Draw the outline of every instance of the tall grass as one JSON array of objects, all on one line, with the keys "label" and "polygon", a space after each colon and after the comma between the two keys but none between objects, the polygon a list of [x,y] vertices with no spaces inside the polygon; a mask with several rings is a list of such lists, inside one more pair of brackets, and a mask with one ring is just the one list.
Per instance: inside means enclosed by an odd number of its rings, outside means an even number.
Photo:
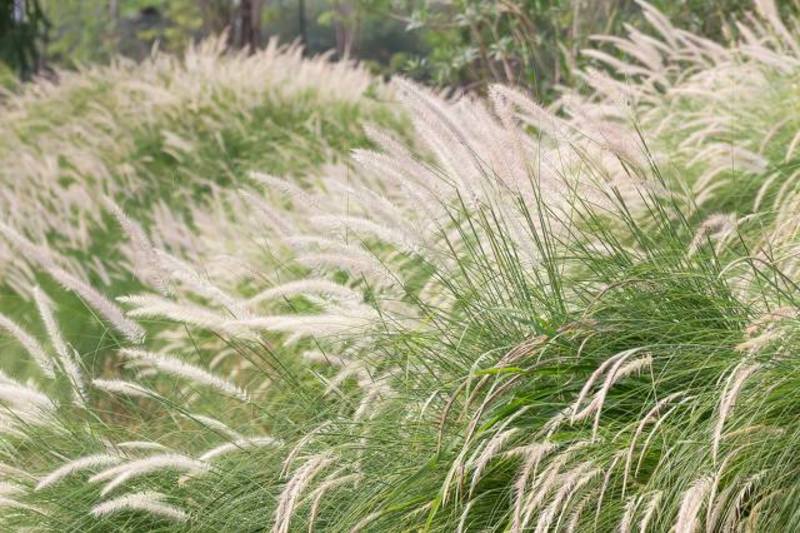
[{"label": "tall grass", "polygon": [[397,79],[393,91],[414,123],[413,147],[382,128],[367,128],[376,150],[356,149],[352,166],[328,167],[324,173],[283,178],[255,172],[234,187],[210,186],[206,199],[180,209],[165,203],[146,216],[102,200],[123,232],[116,251],[139,285],[135,293],[108,302],[62,274],[47,259],[61,251],[21,229],[2,226],[16,268],[40,267],[78,294],[115,337],[101,366],[82,365],[69,348],[70,335],[57,333],[47,297],[38,290],[40,316],[17,327],[44,331],[35,350],[13,326],[8,328],[35,356],[52,351],[55,378],[34,368],[20,379],[0,375],[3,441],[0,519],[5,527],[79,530],[466,531],[794,530],[799,524],[794,393],[800,374],[793,354],[798,340],[795,262],[794,114],[798,52],[795,30],[776,18],[773,3],[761,0],[756,14],[739,28],[744,39],[725,48],[680,31],[645,4],[656,33],[614,42],[623,56],[592,54],[618,71],[587,70],[584,75],[596,89],[590,94],[568,93],[550,110],[512,89],[494,86],[487,101],[469,96],[448,99]]},{"label": "tall grass", "polygon": [[[402,121],[383,104],[391,97],[384,85],[353,65],[331,63],[326,57],[303,59],[301,49],[274,44],[254,55],[227,54],[221,41],[210,40],[191,49],[182,58],[157,53],[140,65],[120,59],[108,67],[88,66],[76,72],[59,72],[57,82],[44,81],[27,85],[22,93],[10,96],[2,106],[3,134],[0,143],[1,222],[41,247],[34,262],[20,261],[13,246],[0,248],[0,310],[15,319],[31,321],[36,311],[31,303],[31,287],[43,283],[62,305],[58,312],[62,325],[81,338],[72,338],[81,353],[92,353],[103,343],[104,331],[81,317],[82,303],[59,290],[43,264],[61,269],[78,280],[98,287],[112,298],[141,288],[131,274],[128,253],[119,246],[122,232],[114,209],[109,209],[109,198],[146,229],[154,223],[175,227],[168,245],[182,246],[182,235],[205,222],[218,188],[235,188],[249,181],[253,170],[303,178],[321,172],[325,165],[341,161],[350,149],[368,144],[361,123],[372,122],[399,129]],[[132,257],[137,264],[149,259]],[[20,360],[9,353],[6,361]]]}]

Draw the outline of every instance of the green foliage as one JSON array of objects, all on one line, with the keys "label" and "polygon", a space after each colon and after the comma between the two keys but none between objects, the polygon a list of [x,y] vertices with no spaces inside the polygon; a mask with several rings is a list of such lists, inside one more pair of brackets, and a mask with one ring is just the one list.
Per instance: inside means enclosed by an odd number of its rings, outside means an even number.
[{"label": "green foliage", "polygon": [[49,22],[45,15],[38,0],[29,0],[22,2],[18,0],[0,0],[0,62],[4,62],[12,69],[18,72],[21,78],[27,79],[39,69],[42,42],[46,40],[49,26]]},{"label": "green foliage", "polygon": [[[430,50],[408,62],[404,69],[415,78],[444,86],[452,85],[480,86],[496,82],[516,84],[534,90],[539,97],[550,99],[557,85],[574,85],[579,82],[574,76],[575,68],[586,63],[578,52],[589,45],[591,36],[598,34],[621,34],[625,25],[645,27],[639,6],[632,0],[615,0],[600,2],[588,2],[581,0],[459,0],[445,4],[423,0],[397,15],[407,20],[407,29],[419,34]],[[750,0],[675,1],[669,0],[650,2],[679,27],[720,42],[732,36],[731,24],[736,19],[741,19],[753,8]],[[781,9],[787,13],[797,10],[787,2]]]},{"label": "green foliage", "polygon": [[[305,45],[312,54],[331,50],[369,62],[375,71],[388,74],[400,72],[424,82],[440,86],[482,87],[493,82],[511,83],[533,90],[540,98],[551,99],[559,85],[576,86],[580,81],[575,78],[576,69],[588,63],[579,52],[590,44],[592,34],[622,34],[625,25],[641,28],[647,27],[638,4],[632,0],[612,0],[596,3],[579,0],[459,0],[448,3],[427,1],[393,2],[386,0],[320,0],[303,2],[291,0],[275,3],[260,2],[258,25],[262,44],[270,36],[278,36],[286,42],[305,37]],[[235,22],[235,5],[224,0],[186,1],[119,0],[113,13],[106,4],[82,0],[47,1],[42,5],[54,25],[53,37],[47,49],[48,56],[59,65],[103,61],[120,52],[141,60],[157,42],[162,49],[179,53],[194,40],[223,31]],[[734,20],[743,20],[752,9],[750,0],[679,1],[659,0],[651,3],[679,26],[721,43],[735,35]],[[779,7],[784,14],[796,12],[797,5],[787,2]],[[300,35],[301,19],[305,24],[305,35]]]},{"label": "green foliage", "polygon": [[195,36],[203,35],[201,31],[206,23],[216,32],[222,31],[225,25],[216,22],[216,12],[210,2],[207,10],[201,10],[201,4],[187,0],[163,1],[141,0],[119,0],[110,3],[85,0],[44,0],[43,8],[53,22],[53,35],[47,47],[47,53],[50,60],[59,65],[69,66],[98,62],[107,62],[119,53],[138,59],[143,59],[157,42],[162,49],[181,53]]},{"label": "green foliage", "polygon": [[[800,143],[800,45],[764,2],[746,43],[728,49],[662,23],[661,40],[634,32],[610,55],[594,54],[608,69],[582,71],[592,93],[576,88],[547,110],[515,89],[493,86],[488,101],[470,96],[453,101],[398,79],[390,89],[343,64],[301,59],[297,51],[225,54],[221,45],[194,50],[180,60],[163,56],[63,75],[60,85],[34,85],[9,101],[9,136],[0,140],[0,172],[14,205],[0,226],[8,286],[0,302],[54,354],[57,341],[18,288],[39,283],[55,301],[66,338],[79,349],[86,392],[70,382],[66,364],[49,380],[9,340],[1,361],[15,379],[0,373],[0,527],[89,531],[530,531],[793,531],[800,527],[799,457],[800,305],[798,147]],[[109,294],[140,293],[122,303],[150,334],[136,346],[116,333],[96,302],[85,302],[51,282],[45,252]],[[393,138],[406,128],[384,101],[399,96],[416,127],[413,140]],[[100,453],[105,460],[44,483],[66,463]],[[112,195],[145,229],[105,212],[103,196]],[[149,497],[148,504],[108,510],[131,493]],[[500,64],[515,48],[487,49]],[[250,175],[252,170],[286,174],[288,179]],[[207,374],[248,395],[232,394]],[[115,387],[93,378],[128,380]],[[363,123],[379,124],[367,137]]]},{"label": "green foliage", "polygon": [[[46,171],[57,178],[50,185],[63,188],[49,199],[54,202],[74,185],[94,197],[114,189],[114,199],[147,228],[152,222],[153,206],[163,205],[191,225],[191,209],[212,200],[216,191],[253,184],[249,174],[255,171],[295,177],[299,182],[318,173],[326,165],[342,161],[351,149],[370,145],[362,126],[368,122],[402,130],[407,126],[379,100],[382,89],[357,88],[355,93],[336,96],[318,90],[316,82],[306,81],[305,88],[290,89],[280,86],[270,68],[291,79],[283,67],[270,67],[273,57],[238,58],[207,48],[193,51],[195,59],[214,66],[200,73],[190,71],[189,60],[160,54],[140,64],[124,62],[107,67],[95,66],[80,72],[60,71],[61,81],[39,94],[37,85],[25,86],[0,106],[6,120],[0,140],[1,183],[10,190],[18,180],[34,182],[44,166],[43,156],[53,165]],[[85,270],[84,275],[92,285],[118,295],[139,292],[143,287],[124,267],[118,244],[125,234],[108,213],[95,220],[97,206],[84,204],[63,214],[72,221],[47,229],[48,245],[77,264],[102,264],[101,272]],[[37,271],[33,279],[59,301],[58,320],[87,367],[101,371],[110,350],[121,343],[97,315],[86,313],[84,301],[55,284],[45,272]],[[23,323],[32,323],[36,308],[0,275],[0,312]],[[0,361],[18,373],[28,372],[30,362],[4,340]],[[86,225],[89,241],[79,246],[62,231],[73,225]],[[289,66],[303,61],[296,52],[272,51]],[[240,64],[241,60],[260,63],[268,72],[257,80],[253,69]],[[156,103],[147,98],[171,87],[170,99]],[[194,94],[196,76],[206,76],[202,96]],[[367,74],[352,70],[354,80],[366,79]],[[27,157],[40,164],[15,166]],[[340,78],[333,72],[325,80],[335,84]],[[230,78],[220,77],[217,70],[237,74]],[[25,209],[20,201],[15,208],[17,217]],[[35,196],[37,187],[30,186],[28,194]]]},{"label": "green foliage", "polygon": [[[82,63],[105,62],[118,53],[138,59],[144,58],[156,43],[163,50],[180,53],[192,42],[230,29],[235,20],[236,4],[227,0],[118,0],[114,5],[85,0],[44,0],[44,9],[54,24],[53,35],[46,54],[53,63],[69,66]],[[262,45],[275,36],[288,43],[300,37],[299,22],[302,16],[306,25],[305,46],[311,55],[334,49],[342,54],[345,38],[350,42],[351,55],[385,66],[395,52],[401,51],[420,53],[422,49],[415,36],[404,31],[403,24],[389,17],[388,2],[307,1],[301,14],[300,3],[295,0],[273,3],[261,0],[255,13],[261,16],[257,22]]]}]

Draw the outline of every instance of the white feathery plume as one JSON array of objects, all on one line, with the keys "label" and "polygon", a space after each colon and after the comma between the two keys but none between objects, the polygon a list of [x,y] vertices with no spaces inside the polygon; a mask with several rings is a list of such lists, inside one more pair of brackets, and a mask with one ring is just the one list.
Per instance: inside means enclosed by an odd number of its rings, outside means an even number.
[{"label": "white feathery plume", "polygon": [[129,311],[128,315],[135,318],[152,318],[165,319],[231,335],[232,336],[246,335],[247,331],[243,329],[227,328],[232,317],[223,315],[199,305],[186,302],[176,302],[156,295],[146,294],[139,294],[120,297],[116,300],[136,307]]},{"label": "white feathery plume", "polygon": [[[377,192],[375,188],[369,185],[365,186],[344,182],[339,179],[325,181],[325,187],[334,194],[339,194],[356,204],[364,211],[364,217],[374,220],[380,220],[383,226],[402,228],[401,232],[407,235],[423,235],[427,233],[421,225],[414,224],[415,220],[407,215],[405,202],[394,199],[390,200],[384,194]],[[405,196],[410,196],[411,192],[401,186],[399,187]]]},{"label": "white feathery plume", "polygon": [[162,501],[167,497],[164,494],[153,491],[144,491],[142,492],[128,494],[109,500],[92,508],[91,512],[95,517],[99,517],[126,510],[133,510],[146,512],[173,520],[179,522],[185,522],[188,517],[186,512],[172,505],[167,504]]},{"label": "white feathery plume", "polygon": [[214,418],[199,414],[193,413],[187,413],[183,415],[189,419],[197,422],[213,430],[226,435],[236,440],[244,438],[243,436],[229,427],[229,426]]},{"label": "white feathery plume", "polygon": [[336,232],[346,235],[350,233],[358,234],[371,235],[388,243],[396,246],[402,251],[412,254],[421,254],[423,242],[419,242],[410,235],[396,229],[384,226],[374,221],[360,217],[340,215],[319,215],[311,218],[311,223],[318,227],[320,231],[325,233]]},{"label": "white feathery plume", "polygon": [[298,201],[299,205],[306,207],[317,208],[321,207],[315,196],[304,190],[295,183],[288,180],[279,178],[258,172],[252,172],[248,175],[253,179],[267,186],[269,190],[276,190],[282,194],[287,196],[292,200]]},{"label": "white feathery plume", "polygon": [[612,460],[604,465],[605,474],[603,477],[603,482],[597,495],[596,507],[598,510],[602,508],[603,503],[611,478],[615,471],[616,466],[624,454],[624,450],[618,450],[613,456]]},{"label": "white feathery plume", "polygon": [[786,150],[786,154],[784,157],[784,162],[787,162],[791,160],[797,147],[800,146],[800,130],[794,136],[788,146]]},{"label": "white feathery plume", "polygon": [[280,477],[285,479],[291,466],[299,452],[321,432],[328,428],[332,423],[328,421],[305,433],[301,439],[297,443],[289,452],[283,462]]},{"label": "white feathery plume", "polygon": [[[624,495],[635,448],[637,440],[643,431],[645,426],[660,416],[663,408],[679,397],[687,395],[684,391],[679,391],[666,396],[657,402],[639,422],[630,443],[626,457],[623,479],[623,487],[622,491]],[[687,401],[689,398],[685,398],[681,401]]]},{"label": "white feathery plume", "polygon": [[99,258],[98,256],[93,256],[89,268],[91,269],[90,271],[95,273],[100,279],[103,285],[108,286],[112,285],[112,280],[107,268],[106,267]]},{"label": "white feathery plume", "polygon": [[489,440],[480,455],[474,463],[474,467],[472,479],[470,486],[470,494],[472,494],[479,481],[484,469],[488,465],[491,460],[502,448],[508,441],[512,437],[519,432],[519,428],[511,428],[497,433]]},{"label": "white feathery plume", "polygon": [[515,489],[523,491],[517,493],[517,497],[511,531],[519,532],[524,530],[526,524],[535,509],[537,509],[551,489],[560,479],[561,470],[574,455],[576,451],[588,443],[584,441],[579,441],[571,445],[558,454],[535,480],[526,499],[525,494],[526,483],[517,485]]},{"label": "white feathery plume", "polygon": [[661,501],[662,496],[662,492],[656,490],[650,498],[647,505],[642,519],[639,524],[639,532],[645,533],[649,525],[650,521],[655,514]]},{"label": "white feathery plume", "polygon": [[645,453],[648,448],[652,440],[656,435],[660,427],[670,415],[676,411],[680,405],[690,400],[692,397],[687,397],[682,400],[672,407],[667,410],[664,414],[657,418],[647,438],[643,444],[639,459],[635,470],[634,471],[634,475],[638,475],[639,470],[645,457]]},{"label": "white feathery plume", "polygon": [[752,494],[753,486],[761,480],[767,472],[762,470],[749,477],[745,483],[741,487],[729,506],[726,519],[719,529],[722,531],[735,531],[737,523],[742,515],[742,507],[747,505],[748,496]]},{"label": "white feathery plume", "polygon": [[103,197],[102,200],[105,206],[109,209],[129,238],[133,247],[133,272],[145,285],[150,286],[162,293],[166,293],[168,289],[165,273],[160,270],[160,263],[148,236],[139,224],[130,219],[118,205],[110,197]]},{"label": "white feathery plume", "polygon": [[763,333],[757,336],[749,338],[735,346],[735,349],[740,352],[751,355],[757,353],[777,340],[781,337],[782,333],[779,329],[774,328],[770,328]]},{"label": "white feathery plume", "polygon": [[184,378],[195,384],[209,387],[219,390],[225,394],[245,402],[249,400],[246,392],[234,384],[203,369],[171,356],[130,349],[123,349],[118,352],[124,357],[137,361],[141,361],[154,368],[171,375]]},{"label": "white feathery plume", "polygon": [[327,271],[340,269],[348,272],[358,278],[362,276],[374,284],[391,287],[398,282],[390,269],[376,258],[363,253],[353,253],[349,250],[362,250],[352,245],[346,245],[347,250],[323,252],[303,252],[297,255],[296,259],[298,263],[309,268]]},{"label": "white feathery plume", "polygon": [[16,230],[4,223],[0,221],[0,234],[4,236],[9,243],[21,251],[24,258],[34,261],[44,268],[54,265],[51,255],[48,250],[44,247],[33,243],[26,238],[19,234]]},{"label": "white feathery plume", "polygon": [[795,309],[784,306],[769,312],[759,317],[745,328],[747,339],[736,346],[736,350],[742,352],[749,354],[754,354],[778,339],[786,332],[779,327],[781,321],[789,319],[796,318],[797,312]]},{"label": "white feathery plume", "polygon": [[712,455],[716,461],[718,453],[720,441],[722,437],[725,421],[730,412],[733,408],[739,393],[747,379],[756,371],[761,367],[757,364],[746,364],[743,362],[738,365],[728,378],[722,397],[721,396],[712,442]]},{"label": "white feathery plume", "polygon": [[[540,513],[535,529],[535,533],[546,533],[549,529],[558,512],[573,496],[578,491],[600,473],[600,469],[596,468],[590,460],[586,462],[581,463],[563,476],[561,486],[552,499],[550,504]],[[526,518],[523,524],[523,529],[532,513],[532,509],[526,513]]]},{"label": "white feathery plume", "polygon": [[309,533],[314,533],[314,524],[319,511],[319,507],[326,492],[336,487],[350,483],[356,483],[361,480],[363,476],[359,472],[346,475],[327,479],[316,488],[310,496],[312,501],[308,519],[309,527]]},{"label": "white feathery plume", "polygon": [[[443,196],[436,192],[442,190],[437,177],[431,170],[417,162],[410,153],[404,152],[390,156],[385,153],[378,153],[371,150],[357,149],[350,154],[352,159],[365,174],[376,174],[383,181],[401,191],[405,196],[405,202],[415,205],[420,219],[426,221],[427,225],[418,220],[409,217],[406,209],[385,199],[377,200],[385,207],[381,209],[388,220],[397,220],[397,224],[418,229],[414,230],[424,234],[427,228],[434,226],[433,222],[442,217],[439,200]],[[429,181],[424,179],[430,177]]]},{"label": "white feathery plume", "polygon": [[4,329],[8,332],[21,344],[47,377],[51,378],[55,377],[53,362],[47,355],[36,339],[5,315],[0,314],[0,329]]},{"label": "white feathery plume", "polygon": [[633,76],[642,75],[647,76],[652,72],[646,68],[628,63],[600,50],[594,49],[582,49],[580,52],[582,56],[594,59],[608,66],[621,75]]},{"label": "white feathery plume", "polygon": [[112,326],[127,339],[132,342],[138,344],[144,341],[146,332],[140,325],[124,316],[122,310],[91,286],[63,270],[55,266],[47,269],[48,273],[65,288],[75,293],[84,300],[102,316],[107,319]]},{"label": "white feathery plume", "polygon": [[12,482],[0,480],[0,496],[11,496],[21,494],[27,491],[27,489],[21,485]]},{"label": "white feathery plume", "polygon": [[50,255],[40,247],[35,245],[7,225],[0,223],[0,231],[11,243],[22,251],[27,258],[35,261],[44,269],[58,282],[67,289],[77,294],[109,321],[120,333],[133,342],[140,342],[144,337],[145,331],[137,324],[125,318],[121,311],[96,290],[55,264]]},{"label": "white feathery plume", "polygon": [[[486,396],[481,406],[474,414],[468,426],[461,451],[452,462],[451,466],[443,482],[443,488],[441,498],[442,502],[446,502],[452,485],[459,486],[465,474],[466,469],[468,465],[466,460],[473,434],[477,427],[482,414],[487,405],[491,403],[496,395],[510,384],[514,383],[513,377],[511,381],[506,382],[504,386],[496,390],[491,394]],[[521,454],[537,454],[536,449],[538,445],[534,445],[517,447],[506,454],[511,456]],[[506,419],[498,430],[502,430],[506,425],[511,423],[514,419],[526,412],[527,408],[523,407]],[[431,394],[429,401],[435,396]],[[451,398],[455,398],[456,392]],[[367,386],[371,384],[371,379]],[[366,373],[368,377],[370,373]]]},{"label": "white feathery plume", "polygon": [[166,452],[168,453],[160,453],[140,458],[118,463],[95,474],[89,478],[89,482],[95,483],[112,479],[124,473],[132,468],[138,469],[142,466],[156,468],[161,468],[165,465],[176,465],[176,470],[182,470],[184,465],[190,465],[186,470],[190,470],[200,462],[188,456],[176,453]]},{"label": "white feathery plume", "polygon": [[[595,413],[595,419],[593,429],[593,438],[595,438],[597,430],[599,426],[599,418],[604,401],[608,391],[617,381],[631,374],[638,372],[645,367],[651,365],[652,361],[652,357],[647,355],[630,362],[626,362],[627,358],[632,354],[626,354],[615,360],[613,365],[607,374],[603,385],[588,405],[582,411],[572,413],[571,421],[579,421]],[[578,405],[577,401],[572,408],[577,408]]]},{"label": "white feathery plume", "polygon": [[719,253],[721,245],[724,244],[725,240],[736,231],[737,221],[735,214],[715,214],[710,216],[702,222],[688,248],[688,255],[692,256],[699,250],[702,244],[707,237],[712,237],[717,241],[716,252]]},{"label": "white feathery plume", "polygon": [[167,469],[195,474],[206,472],[209,468],[207,463],[183,455],[172,453],[165,453],[150,456],[140,459],[130,461],[103,471],[91,477],[89,481],[93,483],[113,478],[101,489],[101,495],[105,495],[132,478]]},{"label": "white feathery plume", "polygon": [[[327,395],[334,391],[341,393],[339,386],[349,378],[354,376],[358,385],[366,390],[373,384],[373,380],[368,371],[365,362],[360,360],[346,361],[339,356],[333,358],[327,359],[332,365],[339,365],[341,362],[341,369],[331,378],[322,378],[326,385],[324,394]],[[327,361],[323,354],[319,353],[322,357],[312,361],[320,362]]]},{"label": "white feathery plume", "polygon": [[31,481],[37,481],[36,476],[32,475],[26,471],[19,468],[14,467],[5,463],[0,463],[0,475],[21,480],[25,479]]},{"label": "white feathery plume", "polygon": [[643,496],[639,495],[637,496],[633,496],[628,499],[625,506],[625,511],[620,521],[618,529],[619,533],[631,533],[633,522],[637,508],[641,501]]},{"label": "white feathery plume", "polygon": [[96,378],[92,381],[92,385],[96,388],[114,394],[122,394],[136,397],[149,398],[158,398],[161,396],[149,389],[138,384],[122,380],[113,379],[109,380]]},{"label": "white feathery plume", "polygon": [[217,457],[228,454],[235,451],[270,446],[282,446],[282,441],[270,437],[253,437],[241,438],[235,441],[226,443],[207,451],[197,458],[201,461],[208,461]]},{"label": "white feathery plume", "polygon": [[569,138],[570,129],[575,128],[559,118],[554,114],[539,105],[526,95],[516,89],[498,84],[491,85],[490,91],[495,99],[502,97],[515,107],[519,108],[523,112],[521,117],[539,130],[555,139]]},{"label": "white feathery plume", "polygon": [[44,514],[42,510],[24,503],[20,502],[9,497],[0,495],[0,509],[5,507],[23,509],[29,510],[39,514]]},{"label": "white feathery plume", "polygon": [[506,454],[517,455],[522,455],[524,462],[515,481],[514,486],[515,502],[511,530],[518,531],[522,528],[523,509],[528,482],[531,476],[535,471],[544,456],[557,447],[555,443],[548,442],[529,445],[511,450]]},{"label": "white feathery plume", "polygon": [[34,299],[36,303],[38,310],[54,348],[59,356],[65,358],[69,356],[67,346],[56,323],[52,306],[52,302],[37,284],[33,290]]},{"label": "white feathery plume", "polygon": [[564,424],[568,421],[573,411],[573,406],[566,406],[559,411],[554,415],[542,426],[542,430],[546,437],[549,438]]},{"label": "white feathery plume", "polygon": [[[237,352],[231,349],[222,348],[218,352],[209,362],[208,366],[210,370],[213,370],[220,366],[226,359],[235,358]],[[179,348],[181,346],[182,338],[176,339],[175,348]]]},{"label": "white feathery plume", "polygon": [[[169,277],[182,283],[190,291],[219,305],[235,316],[242,314],[242,302],[227,294],[198,273],[191,265],[161,250],[155,250],[157,259],[169,273]],[[246,318],[246,314],[241,317]]]},{"label": "white feathery plume", "polygon": [[251,307],[259,304],[265,301],[273,300],[298,295],[304,295],[315,294],[334,297],[341,300],[348,301],[358,301],[362,298],[359,293],[343,285],[326,280],[320,279],[303,279],[282,284],[265,290],[254,296],[247,301],[247,305]]},{"label": "white feathery plume", "polygon": [[48,413],[54,411],[57,406],[48,396],[41,392],[31,385],[22,385],[15,382],[6,381],[0,383],[0,400],[9,404],[25,412],[31,412]]},{"label": "white feathery plume", "polygon": [[463,533],[466,526],[468,517],[474,503],[475,503],[476,499],[470,499],[464,507],[455,533]]},{"label": "white feathery plume", "polygon": [[282,238],[296,231],[296,227],[285,215],[285,211],[275,206],[270,204],[268,200],[252,192],[245,189],[238,189],[239,195],[247,205],[250,211],[254,216],[259,217],[259,226],[270,230],[280,238]]},{"label": "white feathery plume", "polygon": [[246,320],[229,321],[224,325],[240,328],[246,328],[256,331],[262,330],[280,333],[290,333],[296,336],[310,336],[318,338],[346,333],[354,334],[369,326],[376,317],[375,311],[365,306],[355,314],[330,313],[315,315],[283,315],[261,316]]},{"label": "white feathery plume", "polygon": [[790,306],[782,306],[758,317],[745,328],[745,333],[751,337],[755,335],[762,330],[768,330],[773,328],[780,322],[785,320],[797,318],[798,310]]},{"label": "white feathery plume", "polygon": [[782,22],[780,15],[776,6],[774,0],[755,0],[754,4],[759,13],[776,31],[783,39],[785,43],[790,47],[795,57],[800,56],[800,45]]},{"label": "white feathery plume", "polygon": [[[19,417],[16,413],[11,416],[0,416],[0,435],[9,436],[19,438],[25,438],[27,433],[20,429]],[[49,421],[39,419],[35,421],[46,425]]]},{"label": "white feathery plume", "polygon": [[378,413],[380,404],[378,400],[390,397],[394,391],[391,386],[387,383],[388,375],[383,375],[371,380],[366,387],[366,393],[362,398],[352,416],[354,421],[359,421],[370,411],[370,419]]},{"label": "white feathery plume", "polygon": [[85,405],[86,391],[82,373],[76,361],[74,349],[71,353],[61,334],[55,319],[51,301],[37,285],[33,291],[34,299],[43,322],[63,368],[72,385],[74,395],[76,402],[80,405]]},{"label": "white feathery plume", "polygon": [[170,449],[166,446],[157,442],[151,441],[124,441],[124,442],[115,443],[115,447],[120,448],[126,449],[143,450],[168,450]]},{"label": "white feathery plume", "polygon": [[[718,524],[722,514],[731,505],[730,498],[735,489],[739,489],[738,485],[731,484],[717,494],[713,491],[709,498],[709,504],[706,516],[706,533],[711,533],[720,530]],[[715,477],[715,484],[719,482],[720,473],[719,471]]]},{"label": "white feathery plume", "polygon": [[355,525],[351,529],[349,533],[359,533],[368,525],[375,520],[381,517],[386,511],[378,511],[369,514],[362,519]]},{"label": "white feathery plume", "polygon": [[0,369],[0,383],[4,383],[14,385],[21,387],[27,387],[38,391],[34,385],[29,382],[27,385],[22,383],[19,381],[14,379],[9,376],[4,372]]},{"label": "white feathery plume", "polygon": [[277,508],[274,515],[273,533],[288,533],[293,512],[298,499],[315,475],[332,463],[335,459],[329,454],[325,453],[313,456],[306,461],[301,467],[297,469],[284,488],[279,497]]},{"label": "white feathery plume", "polygon": [[525,159],[524,134],[518,125],[518,120],[514,115],[514,106],[503,93],[503,89],[490,86],[488,95],[492,103],[493,108],[501,123],[505,135],[499,136],[498,143],[511,144],[511,148],[503,151],[503,145],[490,152],[499,154],[500,161],[495,165],[504,167],[506,177],[505,181],[514,183],[523,181],[528,174],[527,163]]},{"label": "white feathery plume", "polygon": [[348,360],[340,355],[333,354],[329,354],[319,350],[306,350],[300,354],[301,358],[310,363],[323,364],[335,367],[348,367],[349,365],[353,365],[353,362]]},{"label": "white feathery plume", "polygon": [[593,499],[592,494],[588,494],[583,498],[582,498],[572,511],[571,516],[566,526],[567,533],[575,533],[580,530],[578,528],[580,520],[583,514],[583,511],[587,504]]},{"label": "white feathery plume", "polygon": [[579,408],[588,394],[595,382],[605,371],[609,367],[615,364],[619,359],[628,357],[642,349],[640,348],[633,349],[620,352],[608,358],[593,372],[583,385],[578,397],[570,409],[571,415],[570,421],[574,423],[579,412]]},{"label": "white feathery plume", "polygon": [[590,36],[591,41],[596,41],[613,43],[620,50],[633,57],[649,69],[650,73],[655,75],[662,70],[664,66],[662,54],[663,44],[649,36],[644,34],[630,26],[626,26],[630,40],[627,40],[616,36],[596,35]]},{"label": "white feathery plume", "polygon": [[734,489],[739,487],[739,484],[730,484],[719,493],[719,488],[721,479],[728,469],[729,463],[737,458],[738,454],[747,446],[740,446],[729,453],[728,453],[718,466],[714,475],[708,497],[708,504],[706,512],[706,532],[710,533],[714,530],[723,506],[725,506],[727,498]]},{"label": "white feathery plume", "polygon": [[646,355],[626,363],[623,367],[618,367],[624,360],[624,358],[619,361],[610,372],[602,388],[592,403],[596,404],[595,411],[595,418],[593,428],[592,439],[596,438],[600,423],[600,417],[605,398],[611,386],[621,379],[629,375],[640,372],[644,368],[652,365],[652,356]]},{"label": "white feathery plume", "polygon": [[40,479],[34,490],[38,491],[57,483],[66,477],[76,472],[94,467],[114,465],[122,461],[120,457],[107,454],[94,454],[75,459],[66,463]]},{"label": "white feathery plume", "polygon": [[706,476],[695,481],[685,493],[682,499],[677,519],[674,525],[674,529],[675,533],[694,533],[697,527],[698,517],[699,512],[705,500],[707,494],[711,486],[711,480]]}]

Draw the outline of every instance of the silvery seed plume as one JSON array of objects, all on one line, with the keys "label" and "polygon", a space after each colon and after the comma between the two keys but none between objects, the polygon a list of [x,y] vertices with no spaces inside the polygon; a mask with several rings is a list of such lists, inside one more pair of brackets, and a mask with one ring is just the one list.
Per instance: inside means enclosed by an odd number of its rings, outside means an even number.
[{"label": "silvery seed plume", "polygon": [[122,511],[129,510],[139,511],[163,517],[179,522],[183,522],[187,520],[188,516],[186,512],[175,506],[163,502],[166,497],[164,494],[153,491],[143,491],[145,492],[132,493],[117,497],[97,505],[92,508],[91,513],[96,517],[100,517]]},{"label": "silvery seed plume", "polygon": [[119,354],[130,360],[144,363],[164,373],[186,379],[196,385],[214,388],[228,395],[244,402],[248,401],[248,396],[246,392],[234,384],[214,375],[203,369],[171,356],[129,349],[122,349]]}]

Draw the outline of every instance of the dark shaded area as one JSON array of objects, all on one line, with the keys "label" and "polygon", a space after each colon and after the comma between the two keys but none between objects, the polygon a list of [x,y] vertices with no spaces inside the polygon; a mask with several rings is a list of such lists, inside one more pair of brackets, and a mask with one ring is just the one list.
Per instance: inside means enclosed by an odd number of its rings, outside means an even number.
[{"label": "dark shaded area", "polygon": [[4,62],[19,75],[21,79],[27,80],[42,67],[40,50],[45,47],[48,29],[50,24],[41,7],[38,0],[0,0],[0,61]]}]

